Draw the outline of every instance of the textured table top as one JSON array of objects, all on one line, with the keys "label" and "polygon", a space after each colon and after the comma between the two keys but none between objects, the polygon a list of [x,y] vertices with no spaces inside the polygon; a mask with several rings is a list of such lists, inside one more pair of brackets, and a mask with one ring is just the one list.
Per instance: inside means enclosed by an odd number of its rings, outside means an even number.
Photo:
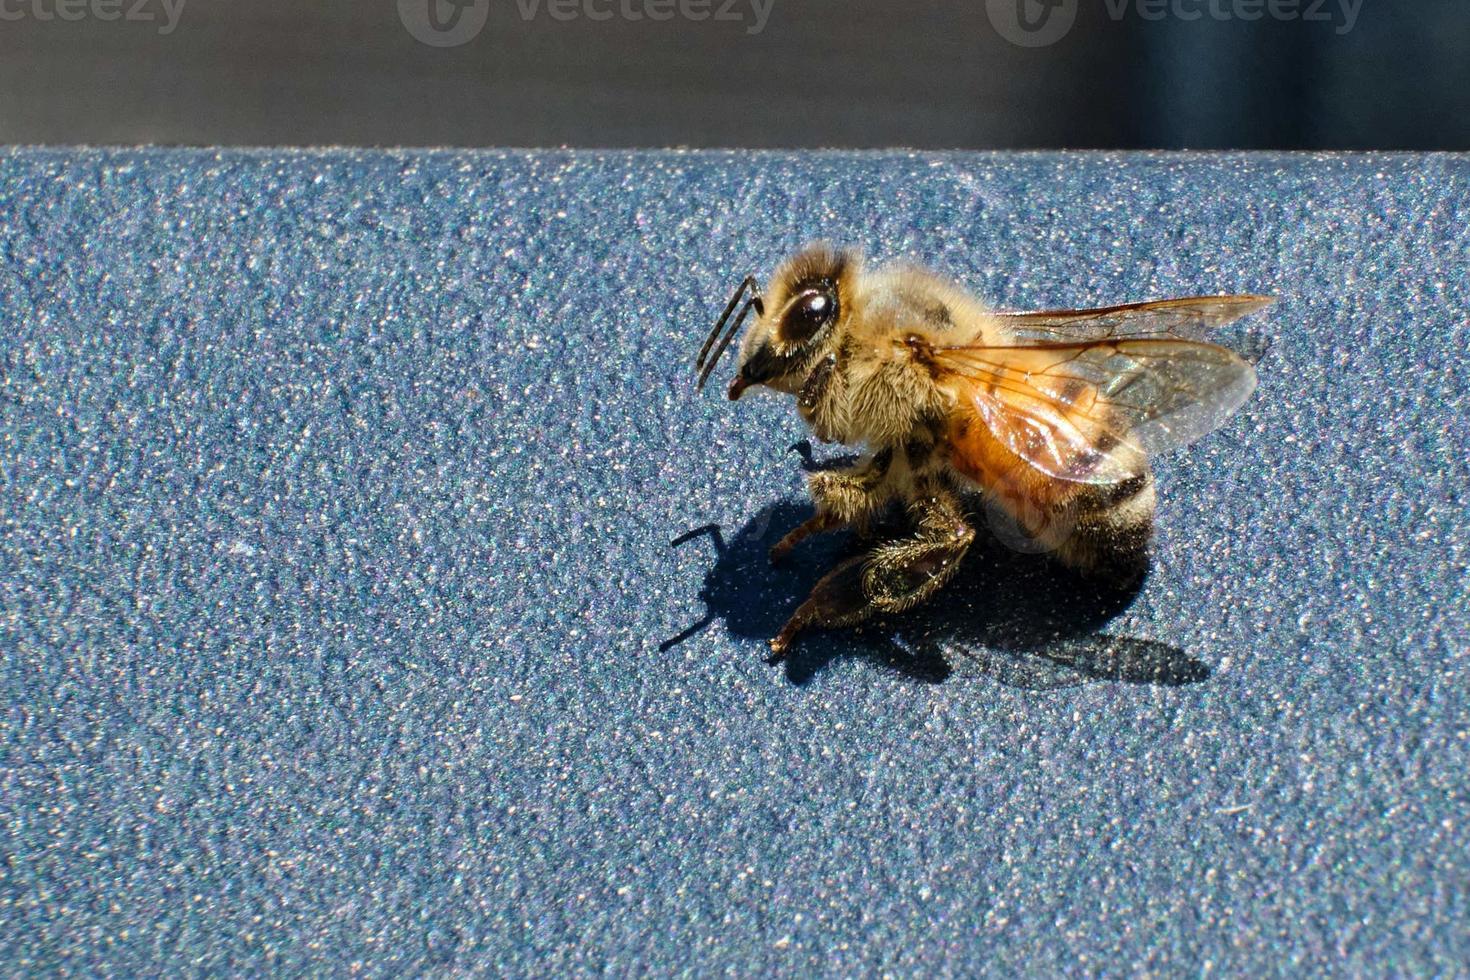
[{"label": "textured table top", "polygon": [[[20,151],[0,155],[0,671],[0,958],[14,970],[460,970],[995,971],[1457,972],[1470,957],[1466,490],[1470,485],[1470,159],[1457,157]],[[817,236],[936,267],[1000,307],[1083,305],[1222,290],[1276,293],[1258,393],[1223,430],[1160,463],[1160,536],[1155,569],[1136,597],[1095,596],[1033,557],[982,547],[954,588],[930,607],[861,632],[812,636],[786,665],[767,664],[764,641],[843,544],[833,541],[770,573],[762,549],[805,515],[799,421],[786,402],[691,396],[690,360],[733,283]]]}]

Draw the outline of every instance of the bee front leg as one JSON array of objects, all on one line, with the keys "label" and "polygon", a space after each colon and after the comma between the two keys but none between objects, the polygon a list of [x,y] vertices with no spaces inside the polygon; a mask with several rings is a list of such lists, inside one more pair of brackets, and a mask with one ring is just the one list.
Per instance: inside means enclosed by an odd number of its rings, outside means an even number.
[{"label": "bee front leg", "polygon": [[783,561],[799,543],[814,534],[843,528],[848,524],[833,512],[819,512],[786,535],[769,550],[769,560],[774,565]]},{"label": "bee front leg", "polygon": [[888,496],[883,484],[892,460],[892,452],[885,450],[847,470],[826,470],[813,473],[808,477],[808,489],[817,511],[815,515],[792,531],[770,549],[770,559],[773,564],[780,562],[802,541],[814,534],[864,523],[886,503]]}]

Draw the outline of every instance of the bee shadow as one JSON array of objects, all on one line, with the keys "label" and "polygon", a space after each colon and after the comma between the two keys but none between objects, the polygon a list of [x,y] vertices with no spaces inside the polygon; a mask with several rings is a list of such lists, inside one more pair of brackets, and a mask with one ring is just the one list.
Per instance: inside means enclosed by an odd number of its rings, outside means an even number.
[{"label": "bee shadow", "polygon": [[[853,629],[804,633],[784,660],[789,681],[804,685],[839,657],[858,657],[923,683],[942,683],[958,669],[974,670],[1007,686],[1036,690],[1067,688],[1104,680],[1174,687],[1198,683],[1210,677],[1210,668],[1178,648],[1153,640],[1101,634],[1100,630],[1133,602],[1142,583],[1114,589],[1078,576],[1042,556],[1019,554],[980,534],[955,579],[928,602],[903,614],[877,617]],[[766,507],[728,541],[717,524],[698,528],[673,541],[676,548],[707,537],[716,556],[699,593],[708,610],[705,618],[660,645],[668,650],[720,619],[734,636],[765,641],[774,635],[823,573],[863,546],[850,534],[831,535],[804,543],[785,563],[771,567],[768,548],[810,514],[810,505],[791,499]]]}]

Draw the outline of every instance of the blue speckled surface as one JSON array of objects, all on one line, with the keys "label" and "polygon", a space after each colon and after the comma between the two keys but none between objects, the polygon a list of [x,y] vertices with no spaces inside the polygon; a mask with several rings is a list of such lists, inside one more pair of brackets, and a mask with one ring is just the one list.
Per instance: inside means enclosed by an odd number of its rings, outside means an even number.
[{"label": "blue speckled surface", "polygon": [[[1459,973],[1470,955],[1468,607],[1470,158],[10,151],[0,158],[0,481],[0,852],[0,952],[8,970],[501,970],[1056,971]],[[800,423],[782,402],[690,397],[690,357],[734,281],[817,235],[933,264],[1000,306],[1069,305],[1238,289],[1279,293],[1259,392],[1225,430],[1163,463],[1157,569],[1132,604],[1090,598],[1031,559],[992,552],[945,603],[863,633],[813,639],[788,666],[768,666],[762,641],[841,543],[769,576],[758,551],[801,516]],[[1038,654],[1026,631],[1051,616],[1068,638]],[[723,558],[709,537],[670,541],[711,521],[722,526]]]}]

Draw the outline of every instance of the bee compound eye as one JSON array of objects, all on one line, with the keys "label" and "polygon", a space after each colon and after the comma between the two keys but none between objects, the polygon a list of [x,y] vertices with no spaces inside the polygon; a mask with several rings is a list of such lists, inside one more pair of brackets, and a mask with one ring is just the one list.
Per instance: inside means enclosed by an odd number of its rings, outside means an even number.
[{"label": "bee compound eye", "polygon": [[783,332],[788,342],[800,342],[808,339],[824,326],[836,319],[839,304],[835,293],[825,288],[807,290],[797,298],[786,314]]}]

